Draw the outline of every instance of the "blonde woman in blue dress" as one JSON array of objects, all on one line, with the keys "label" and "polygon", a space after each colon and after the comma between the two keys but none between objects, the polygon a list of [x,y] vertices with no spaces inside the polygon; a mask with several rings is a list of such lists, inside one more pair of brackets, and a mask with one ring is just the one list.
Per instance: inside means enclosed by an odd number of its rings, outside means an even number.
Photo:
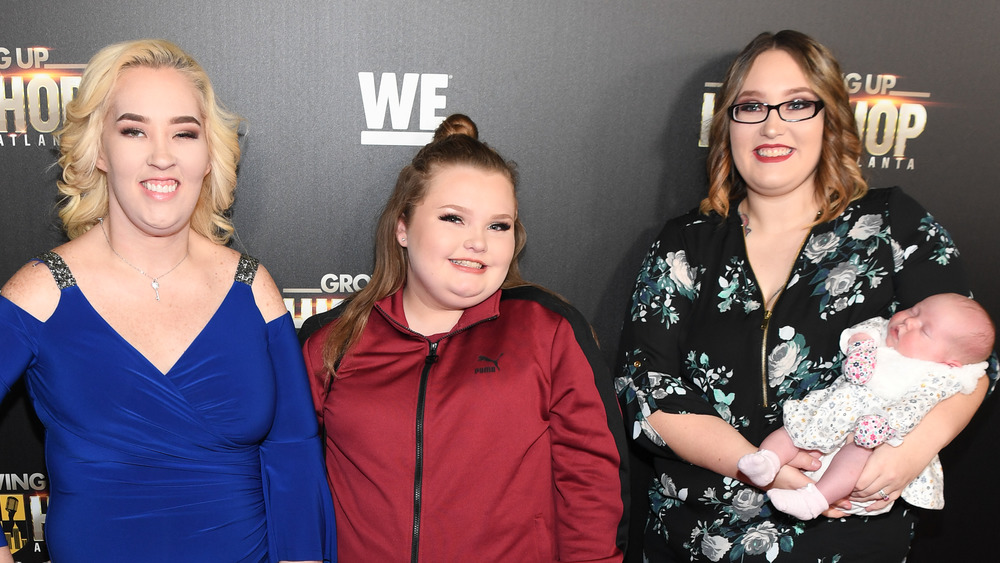
[{"label": "blonde woman in blue dress", "polygon": [[[88,65],[59,137],[62,169],[60,217],[70,241],[28,263],[3,287],[0,303],[0,396],[23,374],[32,403],[46,430],[46,451],[50,488],[45,540],[51,559],[60,563],[100,561],[319,561],[332,556],[332,514],[304,367],[291,319],[270,276],[254,259],[223,246],[234,230],[225,213],[232,202],[239,154],[236,117],[219,107],[205,71],[188,55],[166,40],[143,40],[109,46],[97,53]],[[0,561],[12,561],[8,547],[1,547]]]}]

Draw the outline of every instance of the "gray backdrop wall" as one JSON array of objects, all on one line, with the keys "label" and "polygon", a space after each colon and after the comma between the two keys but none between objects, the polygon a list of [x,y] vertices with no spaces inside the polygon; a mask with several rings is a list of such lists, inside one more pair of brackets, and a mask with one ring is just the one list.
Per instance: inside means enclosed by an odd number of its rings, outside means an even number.
[{"label": "gray backdrop wall", "polygon": [[[873,186],[902,185],[948,226],[963,252],[975,294],[996,319],[1000,314],[995,211],[1000,206],[998,140],[1000,78],[995,75],[1000,7],[995,2],[920,0],[907,3],[845,0],[840,2],[612,1],[473,2],[463,1],[276,2],[224,0],[37,2],[4,0],[0,5],[0,263],[0,283],[28,259],[62,241],[54,212],[57,171],[52,135],[84,64],[99,47],[122,40],[154,36],[173,39],[203,63],[226,105],[247,119],[234,219],[239,233],[234,246],[258,256],[273,274],[298,321],[362,286],[370,269],[372,224],[397,175],[442,116],[463,111],[478,121],[482,138],[519,163],[522,175],[519,203],[530,237],[522,268],[529,277],[572,300],[593,323],[610,361],[632,283],[645,247],[665,220],[694,206],[704,192],[703,105],[710,100],[731,57],[759,31],[795,28],[815,36],[839,56],[859,114],[867,151],[861,163]],[[946,555],[965,561],[988,560],[988,519],[1000,496],[988,476],[989,451],[997,440],[996,397],[989,399],[968,430],[945,453],[948,509],[924,516],[910,561],[935,561]],[[20,391],[0,404],[0,512],[5,532],[20,526],[18,561],[46,561],[43,535],[46,477],[39,444],[41,434]]]}]

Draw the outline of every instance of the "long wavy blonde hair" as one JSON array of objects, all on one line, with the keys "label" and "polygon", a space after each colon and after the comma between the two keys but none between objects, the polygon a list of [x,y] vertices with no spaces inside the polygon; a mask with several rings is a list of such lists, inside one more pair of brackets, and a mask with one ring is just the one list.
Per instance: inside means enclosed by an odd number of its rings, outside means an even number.
[{"label": "long wavy blonde hair", "polygon": [[710,132],[709,151],[707,162],[709,181],[708,196],[700,203],[700,211],[706,214],[713,211],[724,217],[728,215],[730,204],[745,198],[747,186],[733,162],[731,145],[729,108],[734,103],[755,60],[763,52],[776,49],[787,52],[799,65],[814,91],[824,103],[824,127],[821,153],[815,177],[816,190],[822,190],[821,207],[816,223],[828,221],[842,213],[849,203],[865,195],[868,187],[858,164],[862,146],[839,64],[828,49],[805,34],[790,29],[775,33],[762,33],[749,43],[731,64],[716,99]]},{"label": "long wavy blonde hair", "polygon": [[206,72],[193,58],[171,42],[161,39],[144,39],[110,45],[97,52],[86,66],[76,97],[67,105],[64,127],[56,134],[60,149],[58,164],[62,167],[61,180],[57,182],[62,197],[59,214],[68,237],[75,238],[93,227],[108,211],[108,184],[106,174],[97,168],[105,119],[118,78],[124,70],[137,67],[173,68],[189,78],[200,95],[199,99],[212,169],[205,179],[190,225],[195,231],[219,243],[227,243],[234,230],[227,213],[233,202],[236,183],[236,173],[241,151],[238,140],[240,118],[220,105]]}]

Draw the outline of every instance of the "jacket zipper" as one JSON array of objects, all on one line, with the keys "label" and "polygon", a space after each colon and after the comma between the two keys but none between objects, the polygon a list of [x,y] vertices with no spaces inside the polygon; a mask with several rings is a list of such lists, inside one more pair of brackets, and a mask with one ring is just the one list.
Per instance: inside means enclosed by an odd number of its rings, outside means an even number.
[{"label": "jacket zipper", "polygon": [[418,563],[420,523],[422,497],[423,441],[424,418],[426,391],[429,373],[432,366],[438,359],[437,350],[438,342],[429,342],[429,352],[426,357],[420,379],[415,427],[416,433],[416,451],[414,477],[414,496],[413,523],[411,545],[411,563]]},{"label": "jacket zipper", "polygon": [[430,369],[438,361],[437,349],[440,342],[446,338],[466,331],[480,324],[496,319],[498,315],[494,315],[475,322],[459,330],[451,332],[443,336],[437,341],[431,341],[421,334],[398,322],[390,315],[380,308],[376,306],[385,319],[403,331],[425,340],[429,347],[429,352],[425,359],[419,384],[417,409],[415,425],[416,440],[414,478],[414,503],[411,545],[411,563],[418,563],[421,508],[422,504],[423,442],[424,418],[426,392]]}]

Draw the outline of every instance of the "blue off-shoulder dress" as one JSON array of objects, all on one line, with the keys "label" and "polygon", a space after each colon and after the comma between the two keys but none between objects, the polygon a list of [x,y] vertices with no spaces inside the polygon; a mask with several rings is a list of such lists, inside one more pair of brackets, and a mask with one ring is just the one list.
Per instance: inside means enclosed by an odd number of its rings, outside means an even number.
[{"label": "blue off-shoulder dress", "polygon": [[0,296],[0,399],[23,374],[31,400],[46,430],[46,456],[50,488],[44,538],[52,560],[61,563],[102,561],[243,562],[335,559],[333,513],[303,361],[290,314],[265,323],[255,303],[251,287],[258,261],[243,255],[229,293],[206,326],[167,373],[162,373],[103,319],[85,298],[61,257],[51,251],[38,258],[50,268],[62,292],[55,312],[43,323]]}]

